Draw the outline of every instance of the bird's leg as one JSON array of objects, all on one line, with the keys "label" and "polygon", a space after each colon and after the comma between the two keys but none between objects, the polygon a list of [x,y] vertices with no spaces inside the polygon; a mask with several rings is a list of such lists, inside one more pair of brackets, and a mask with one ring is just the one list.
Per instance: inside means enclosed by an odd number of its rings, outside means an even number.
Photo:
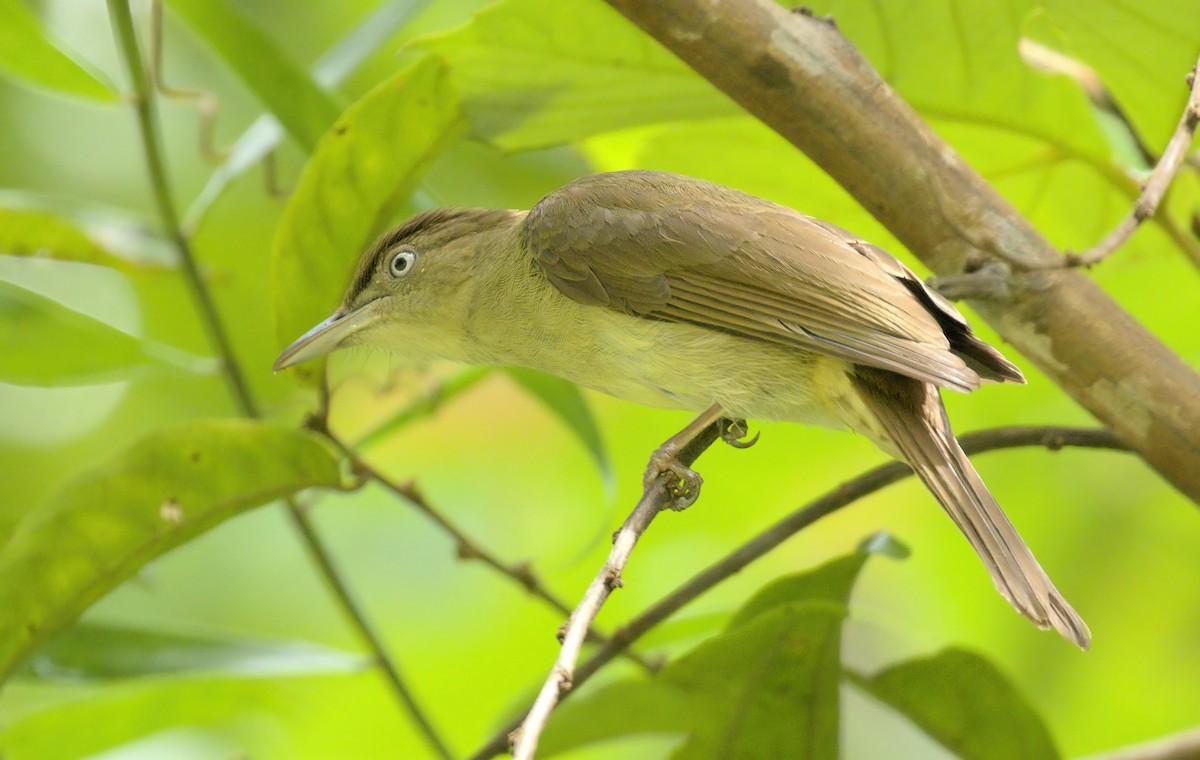
[{"label": "bird's leg", "polygon": [[697,499],[703,480],[697,473],[679,461],[678,454],[704,430],[722,418],[724,412],[719,405],[714,405],[701,414],[684,428],[661,445],[651,456],[643,480],[644,487],[649,488],[660,475],[668,473],[671,477],[669,485],[672,498],[669,506],[677,511],[687,508]]}]

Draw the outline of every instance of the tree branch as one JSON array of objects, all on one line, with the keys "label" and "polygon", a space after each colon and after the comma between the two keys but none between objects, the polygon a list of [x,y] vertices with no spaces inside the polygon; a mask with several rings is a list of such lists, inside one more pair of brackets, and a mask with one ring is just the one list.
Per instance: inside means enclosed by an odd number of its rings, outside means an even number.
[{"label": "tree branch", "polygon": [[[138,43],[128,0],[108,0],[109,13],[119,48],[133,86],[133,99],[153,195],[161,221],[176,251],[188,287],[207,336],[221,363],[222,373],[235,405],[242,415],[252,418],[261,417],[207,284],[199,270],[190,242],[181,225],[170,189],[158,128],[154,95]],[[397,698],[426,740],[442,758],[452,758],[449,750],[406,685],[395,661],[386,651],[381,639],[352,595],[344,578],[308,516],[294,499],[285,499],[289,517],[301,540],[308,556],[379,666]]]},{"label": "tree branch", "polygon": [[1187,77],[1190,94],[1179,123],[1164,152],[1144,184],[1130,214],[1117,225],[1099,244],[1081,254],[1069,254],[1064,257],[1064,265],[1089,267],[1101,261],[1125,243],[1143,221],[1154,216],[1170,184],[1185,158],[1195,135],[1197,125],[1200,121],[1200,59]]},{"label": "tree branch", "polygon": [[957,274],[991,260],[1006,260],[1016,268],[1008,298],[973,303],[975,310],[1005,338],[1189,498],[1200,501],[1200,376],[1078,270],[1045,269],[1062,261],[1052,245],[912,111],[835,28],[823,21],[787,11],[771,0],[657,0],[606,0],[611,5],[820,165],[938,275]]},{"label": "tree branch", "polygon": [[[779,546],[790,537],[828,515],[913,474],[911,468],[901,462],[891,462],[860,475],[791,513],[669,593],[616,631],[608,644],[595,651],[590,658],[576,668],[554,697],[556,702],[566,697],[638,639],[704,593]],[[1129,449],[1109,430],[1044,427],[1005,427],[962,435],[959,440],[965,452],[975,454],[1001,449],[1038,446],[1054,451],[1067,447],[1076,447],[1125,451]],[[510,723],[495,734],[469,760],[486,760],[504,752],[508,746],[510,733],[520,731],[521,720]]]}]

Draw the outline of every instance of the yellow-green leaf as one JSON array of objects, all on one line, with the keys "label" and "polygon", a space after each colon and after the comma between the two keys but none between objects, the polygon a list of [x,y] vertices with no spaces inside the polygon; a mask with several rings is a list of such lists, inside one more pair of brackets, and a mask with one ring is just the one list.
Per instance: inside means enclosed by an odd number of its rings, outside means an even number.
[{"label": "yellow-green leaf", "polygon": [[78,477],[48,503],[23,517],[0,552],[0,682],[38,645],[151,560],[248,509],[314,486],[337,487],[340,483],[339,461],[331,450],[312,434],[267,423],[231,420],[194,422],[151,434],[106,465]]},{"label": "yellow-green leaf", "polygon": [[10,283],[0,281],[0,375],[0,381],[28,386],[64,386],[87,385],[121,379],[158,362],[139,339],[45,297]]},{"label": "yellow-green leaf", "polygon": [[0,255],[7,255],[27,257],[42,257],[103,265],[125,271],[131,270],[130,263],[107,250],[89,237],[72,222],[52,212],[36,209],[0,208]]},{"label": "yellow-green leaf", "polygon": [[436,52],[446,59],[476,136],[507,150],[521,150],[565,143],[595,134],[647,123],[740,113],[736,105],[678,59],[600,0],[503,0],[481,10],[465,27],[421,39],[414,46]]},{"label": "yellow-green leaf", "polygon": [[47,39],[37,18],[20,0],[0,0],[0,71],[31,84],[66,95],[104,102],[115,102],[116,95],[111,86],[92,73],[59,47]]},{"label": "yellow-green leaf", "polygon": [[278,119],[288,132],[307,150],[311,150],[336,117],[339,109],[335,99],[315,84],[304,68],[293,61],[265,34],[224,0],[167,0],[168,5],[229,65],[244,83]]}]

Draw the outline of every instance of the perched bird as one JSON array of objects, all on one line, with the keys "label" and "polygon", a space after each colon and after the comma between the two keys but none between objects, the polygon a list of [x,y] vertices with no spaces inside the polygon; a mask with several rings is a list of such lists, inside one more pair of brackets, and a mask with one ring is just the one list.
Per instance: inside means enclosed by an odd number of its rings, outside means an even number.
[{"label": "perched bird", "polygon": [[[663,172],[628,171],[585,176],[546,196],[530,210],[440,209],[421,213],[380,237],[362,259],[338,310],[286,349],[274,365],[277,370],[346,346],[370,344],[411,356],[535,368],[620,398],[660,407],[710,411],[696,425],[724,417],[790,421],[850,428],[912,467],[979,554],[1000,593],[1040,628],[1052,627],[1083,649],[1090,643],[1088,627],[1054,587],[961,450],[951,430],[938,389],[969,392],[984,382],[1025,382],[1018,368],[976,337],[960,313],[893,256],[836,226],[761,199],[711,183]],[[669,456],[684,440],[670,441],[651,467],[691,474]]]}]

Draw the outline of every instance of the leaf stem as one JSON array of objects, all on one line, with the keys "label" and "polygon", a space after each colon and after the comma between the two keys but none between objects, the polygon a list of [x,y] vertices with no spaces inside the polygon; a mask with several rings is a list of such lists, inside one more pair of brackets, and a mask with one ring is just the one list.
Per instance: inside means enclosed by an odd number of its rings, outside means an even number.
[{"label": "leaf stem", "polygon": [[[156,101],[138,43],[128,0],[108,0],[108,8],[120,52],[133,84],[133,101],[154,198],[161,222],[177,252],[184,276],[208,338],[219,359],[230,394],[239,412],[246,417],[259,418],[261,413],[251,393],[214,300],[200,271],[188,238],[181,225],[169,184],[157,120]],[[385,649],[381,639],[351,594],[347,583],[309,517],[293,499],[287,499],[288,513],[310,559],[382,671],[390,687],[422,735],[441,758],[448,760],[453,756],[401,677],[398,665]]]}]

